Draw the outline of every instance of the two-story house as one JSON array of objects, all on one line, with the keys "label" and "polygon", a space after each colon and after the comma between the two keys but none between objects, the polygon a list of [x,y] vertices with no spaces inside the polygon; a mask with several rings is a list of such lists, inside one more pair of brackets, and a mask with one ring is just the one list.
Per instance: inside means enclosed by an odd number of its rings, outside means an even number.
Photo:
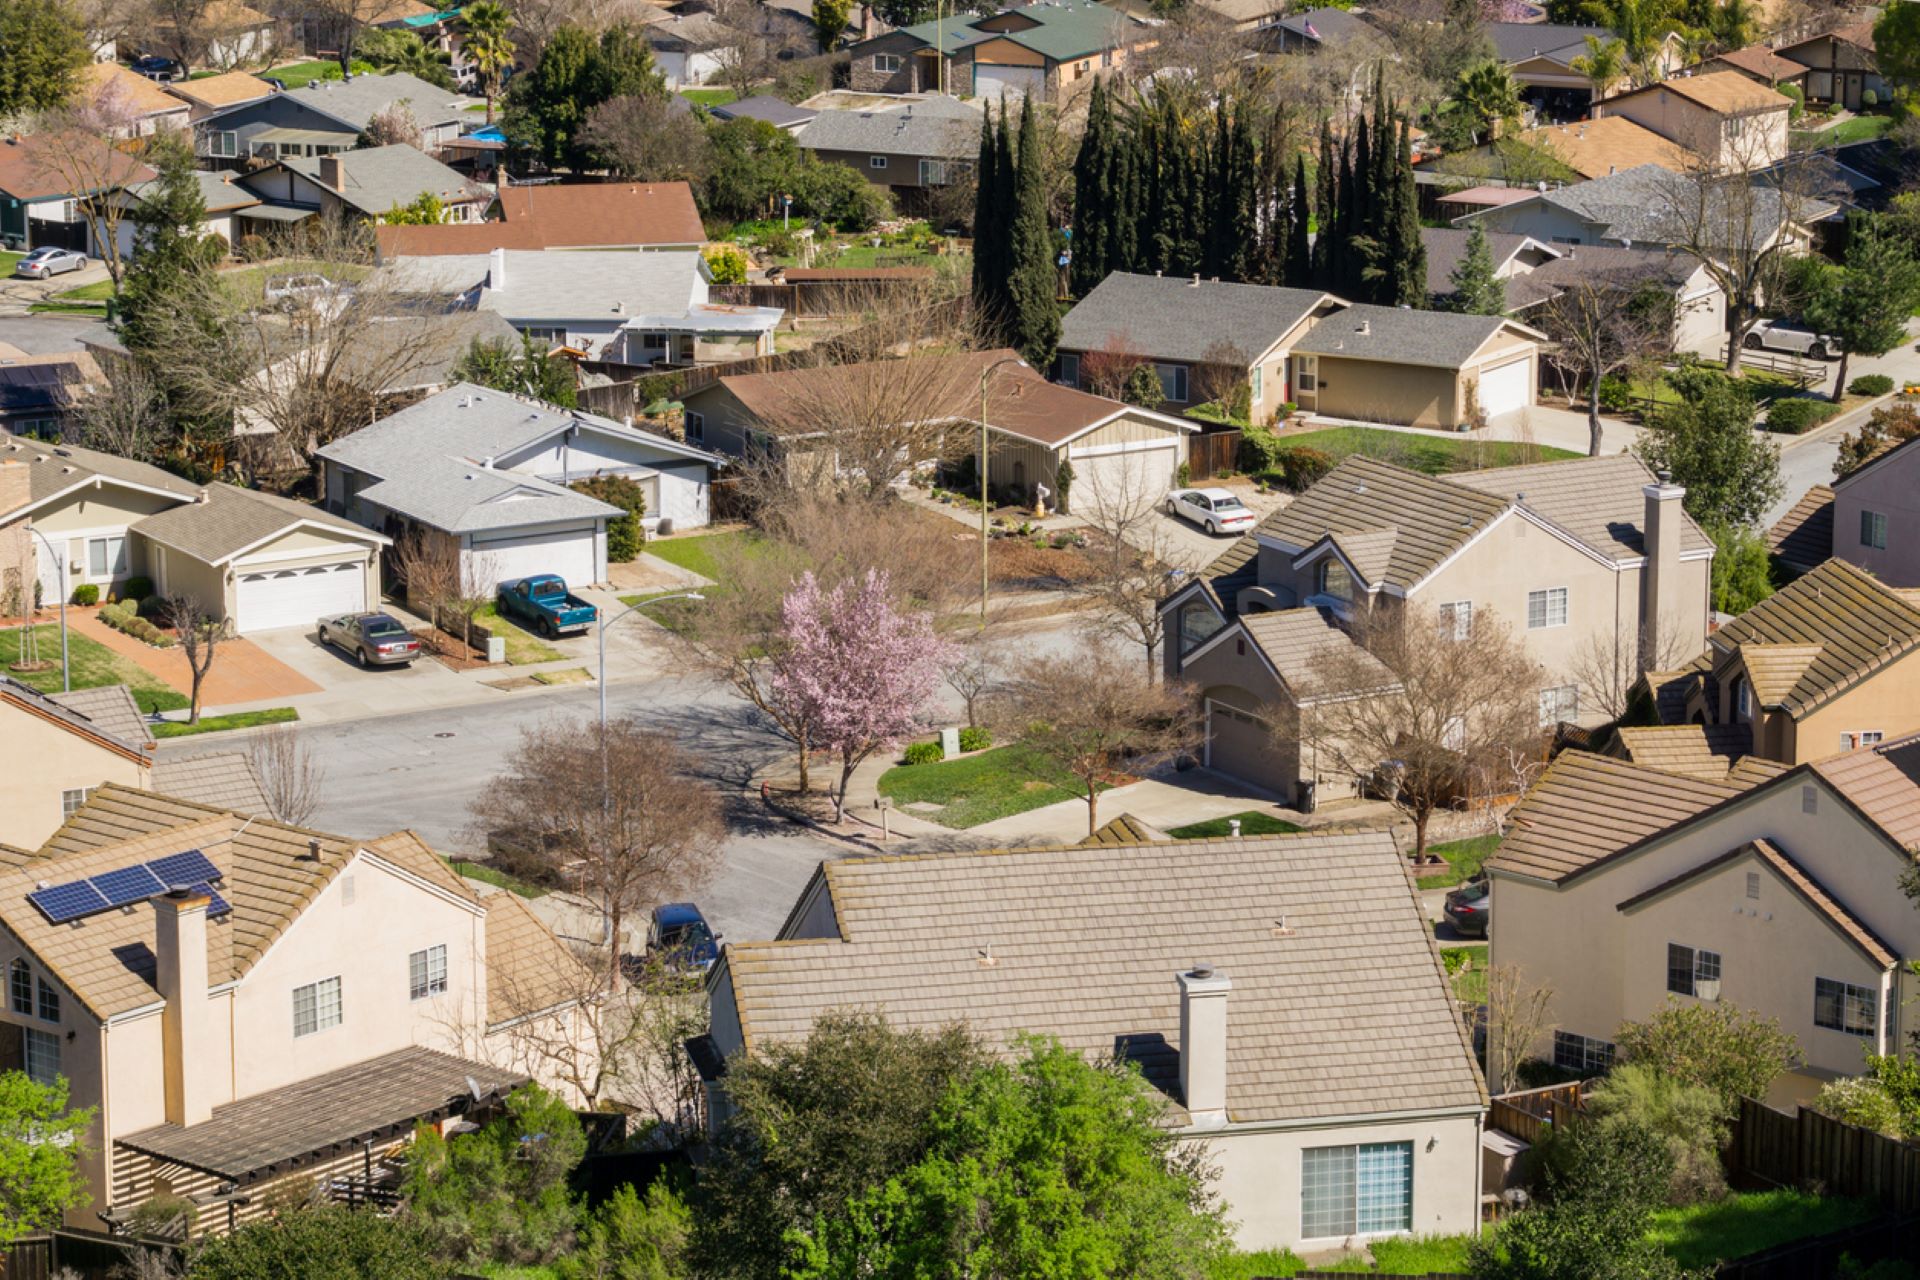
[{"label": "two-story house", "polygon": [[1787,96],[1729,68],[1676,77],[1607,98],[1592,105],[1595,119],[1625,118],[1675,142],[1708,167],[1723,171],[1752,169],[1779,163],[1788,155],[1788,119],[1792,103]]},{"label": "two-story house", "polygon": [[1863,1052],[1898,1053],[1911,1026],[1912,981],[1904,960],[1920,951],[1920,914],[1899,887],[1920,836],[1920,742],[1908,737],[1790,768],[1750,758],[1720,782],[1576,752],[1561,755],[1514,810],[1500,851],[1487,865],[1501,910],[1490,959],[1551,990],[1554,1028],[1532,1051],[1566,1070],[1592,1075],[1611,1064],[1620,1023],[1645,1018],[1667,1004],[1730,1004],[1777,1020],[1797,1041],[1805,1063],[1773,1084],[1775,1105],[1808,1102],[1823,1082],[1863,1069]]},{"label": "two-story house", "polygon": [[240,102],[210,112],[195,119],[195,150],[202,164],[211,168],[246,169],[254,159],[314,158],[353,149],[372,118],[396,104],[404,104],[422,130],[422,148],[430,154],[460,135],[465,120],[463,103],[457,95],[401,71],[384,74],[356,74],[344,80],[313,79],[305,88]]},{"label": "two-story house", "polygon": [[1598,723],[1603,717],[1581,677],[1593,678],[1590,654],[1697,645],[1706,633],[1712,544],[1682,508],[1683,488],[1657,480],[1636,457],[1616,456],[1431,477],[1361,456],[1351,456],[1162,602],[1167,624],[1164,670],[1196,688],[1207,718],[1206,764],[1296,802],[1353,794],[1360,781],[1317,759],[1313,746],[1284,732],[1294,710],[1322,696],[1354,696],[1363,691],[1312,688],[1326,648],[1351,645],[1347,630],[1360,618],[1386,619],[1416,604],[1467,637],[1475,615],[1492,614],[1509,626],[1544,673],[1538,696],[1540,726]]},{"label": "two-story house", "polygon": [[959,13],[886,32],[850,46],[850,88],[865,93],[948,93],[994,101],[1026,96],[1060,105],[1090,86],[1093,78],[1124,68],[1132,55],[1158,42],[1153,26],[1094,0],[1055,0],[1002,9],[986,15]]},{"label": "two-story house", "polygon": [[975,164],[979,146],[981,111],[951,98],[932,95],[910,102],[867,110],[822,110],[796,131],[796,145],[820,159],[845,164],[907,201],[923,198],[927,190],[964,180]]},{"label": "two-story house", "polygon": [[1920,588],[1920,486],[1920,437],[1896,445],[1835,480],[1831,486],[1815,485],[1769,532],[1770,549],[1791,569],[1804,573],[1834,556],[1861,567],[1891,588]]},{"label": "two-story house", "polygon": [[1892,102],[1892,88],[1879,71],[1873,33],[1874,21],[1857,22],[1782,45],[1773,50],[1778,56],[1808,68],[1803,83],[1808,103],[1835,103],[1855,112],[1865,105],[1865,93],[1873,92],[1881,106]]}]

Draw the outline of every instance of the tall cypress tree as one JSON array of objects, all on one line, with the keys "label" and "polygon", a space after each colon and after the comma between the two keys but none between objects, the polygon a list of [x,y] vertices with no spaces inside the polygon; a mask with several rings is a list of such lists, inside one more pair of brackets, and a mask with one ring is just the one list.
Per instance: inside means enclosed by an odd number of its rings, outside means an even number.
[{"label": "tall cypress tree", "polygon": [[1114,213],[1110,224],[1108,253],[1110,270],[1134,272],[1142,270],[1144,263],[1140,248],[1141,222],[1145,215],[1142,198],[1139,171],[1140,142],[1135,127],[1128,127],[1119,136],[1114,149],[1114,170],[1112,184],[1115,195]]},{"label": "tall cypress tree", "polygon": [[1361,261],[1355,245],[1356,236],[1361,232],[1361,207],[1358,202],[1360,193],[1353,161],[1353,150],[1343,145],[1339,150],[1340,168],[1338,181],[1339,215],[1335,230],[1335,242],[1330,251],[1333,256],[1334,273],[1340,292],[1350,297],[1362,298]]},{"label": "tall cypress tree", "polygon": [[1260,221],[1258,215],[1258,158],[1247,108],[1243,104],[1235,110],[1229,137],[1230,200],[1227,207],[1226,240],[1219,273],[1226,280],[1252,280],[1259,257]]},{"label": "tall cypress tree", "polygon": [[984,110],[979,153],[976,168],[976,197],[973,228],[972,299],[982,326],[995,324],[995,282],[1004,278],[1005,272],[1001,261],[1006,232],[1004,225],[998,223],[998,189],[1001,181],[994,135],[991,103]]},{"label": "tall cypress tree", "polygon": [[1419,308],[1426,305],[1427,256],[1418,214],[1418,191],[1411,160],[1410,123],[1403,115],[1399,122],[1394,209],[1396,221],[1389,238],[1392,245],[1395,276],[1395,304]]},{"label": "tall cypress tree", "polygon": [[1337,174],[1329,126],[1323,119],[1321,127],[1314,207],[1317,217],[1317,233],[1312,248],[1312,275],[1315,286],[1329,291],[1337,290],[1335,265],[1332,259],[1332,249],[1336,233],[1338,214]]},{"label": "tall cypress tree", "polygon": [[1284,284],[1298,288],[1308,287],[1313,281],[1310,241],[1312,209],[1303,155],[1296,155],[1293,194],[1290,202],[1284,276]]},{"label": "tall cypress tree", "polygon": [[1117,208],[1114,186],[1114,127],[1103,79],[1096,78],[1090,95],[1087,124],[1075,162],[1075,190],[1070,284],[1075,296],[1083,297],[1109,274],[1113,223],[1123,212]]},{"label": "tall cypress tree", "polygon": [[1052,364],[1060,335],[1057,280],[1052,233],[1048,223],[1040,144],[1030,99],[1023,99],[1020,120],[1018,158],[1014,169],[1015,215],[1012,219],[1009,340],[1034,369],[1045,370]]}]

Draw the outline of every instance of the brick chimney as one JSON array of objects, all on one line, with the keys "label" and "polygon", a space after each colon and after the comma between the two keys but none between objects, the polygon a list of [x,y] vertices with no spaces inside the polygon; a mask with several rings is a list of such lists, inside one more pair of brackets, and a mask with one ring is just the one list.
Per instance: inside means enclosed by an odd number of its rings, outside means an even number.
[{"label": "brick chimney", "polygon": [[339,157],[335,154],[320,156],[319,171],[320,180],[323,184],[337,191],[343,190],[344,184]]},{"label": "brick chimney", "polygon": [[166,1122],[187,1127],[210,1118],[218,1074],[204,1057],[211,1049],[212,1012],[208,1002],[208,897],[181,887],[152,899],[156,912],[156,966],[159,991],[166,1005],[163,1014],[163,1067]]},{"label": "brick chimney", "polygon": [[1227,1124],[1227,998],[1232,986],[1229,978],[1203,962],[1176,976],[1180,991],[1179,1077],[1182,1097],[1194,1127],[1219,1127]]},{"label": "brick chimney", "polygon": [[1686,618],[1680,552],[1684,519],[1682,504],[1686,489],[1673,483],[1669,474],[1662,471],[1654,482],[1643,487],[1644,506],[1643,533],[1645,567],[1643,571],[1640,655],[1643,663],[1656,659],[1664,639],[1671,636],[1684,652],[1692,652],[1691,640],[1704,629],[1704,618]]}]

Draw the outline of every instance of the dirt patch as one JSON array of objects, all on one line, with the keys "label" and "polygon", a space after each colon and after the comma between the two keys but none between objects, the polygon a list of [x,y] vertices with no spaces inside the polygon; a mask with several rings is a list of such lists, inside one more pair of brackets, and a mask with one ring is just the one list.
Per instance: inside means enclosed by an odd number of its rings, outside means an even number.
[{"label": "dirt patch", "polygon": [[410,632],[434,658],[454,671],[465,671],[489,666],[484,651],[469,646],[459,638],[435,627],[422,627]]},{"label": "dirt patch", "polygon": [[573,668],[556,671],[537,673],[529,677],[539,684],[547,686],[586,683],[590,683],[594,677],[584,668]]},{"label": "dirt patch", "polygon": [[1056,590],[1086,581],[1094,575],[1082,548],[1036,547],[1030,539],[1008,537],[992,540],[989,553],[989,574],[993,584],[1009,587],[1023,587],[1040,590]]},{"label": "dirt patch", "polygon": [[503,691],[516,691],[541,687],[541,683],[534,676],[514,676],[496,680],[481,681],[487,687]]}]

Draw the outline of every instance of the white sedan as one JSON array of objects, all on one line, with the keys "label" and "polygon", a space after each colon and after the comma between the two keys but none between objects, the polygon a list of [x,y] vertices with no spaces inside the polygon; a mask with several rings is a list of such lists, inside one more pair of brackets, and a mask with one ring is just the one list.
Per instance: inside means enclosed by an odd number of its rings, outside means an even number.
[{"label": "white sedan", "polygon": [[1241,533],[1251,529],[1257,524],[1258,518],[1237,496],[1223,488],[1176,489],[1167,496],[1165,507],[1168,514],[1180,517],[1204,528],[1210,534]]}]

